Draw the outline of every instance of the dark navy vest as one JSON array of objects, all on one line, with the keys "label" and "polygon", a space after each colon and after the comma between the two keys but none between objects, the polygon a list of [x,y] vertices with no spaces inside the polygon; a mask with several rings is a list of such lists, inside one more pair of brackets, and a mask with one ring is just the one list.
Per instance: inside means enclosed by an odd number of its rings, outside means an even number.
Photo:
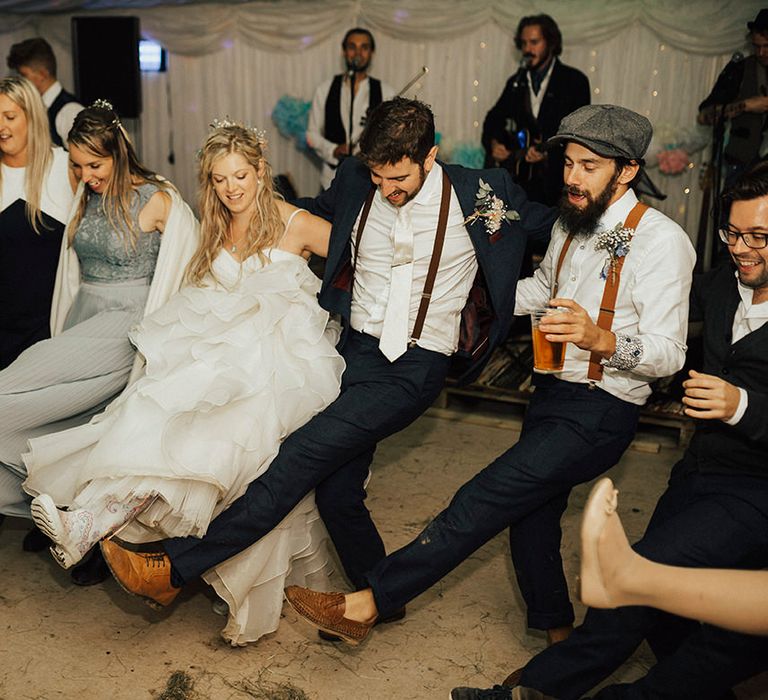
[{"label": "dark navy vest", "polygon": [[63,147],[63,142],[56,130],[55,123],[55,119],[59,112],[65,105],[73,102],[77,102],[77,98],[71,94],[62,89],[51,105],[47,110],[52,141],[56,146]]},{"label": "dark navy vest", "polygon": [[[349,104],[342,109],[341,103],[341,86],[346,74],[339,74],[334,77],[327,96],[325,106],[325,116],[323,132],[324,137],[335,144],[342,144],[346,142],[347,138],[346,130],[342,120],[342,110],[348,115]],[[380,81],[369,76],[369,103],[368,107],[369,111],[382,102],[382,90]]]}]

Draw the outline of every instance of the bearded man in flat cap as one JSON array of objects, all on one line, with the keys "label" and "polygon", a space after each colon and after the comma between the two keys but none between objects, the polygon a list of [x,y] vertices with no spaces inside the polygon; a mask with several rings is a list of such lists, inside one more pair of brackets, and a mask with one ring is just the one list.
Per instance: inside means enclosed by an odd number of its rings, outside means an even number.
[{"label": "bearded man in flat cap", "polygon": [[650,122],[639,114],[613,105],[584,106],[564,118],[551,144],[565,143],[564,191],[560,211],[545,258],[533,277],[518,282],[515,313],[522,316],[547,305],[557,310],[540,324],[548,340],[567,343],[564,369],[556,374],[535,375],[536,390],[528,408],[519,441],[459,489],[448,506],[412,542],[379,562],[366,576],[369,587],[348,595],[319,593],[295,587],[287,589],[288,599],[301,615],[317,626],[355,644],[366,637],[374,624],[434,584],[495,535],[509,526],[513,559],[531,627],[547,631],[550,644],[568,636],[574,619],[560,556],[560,519],[573,486],[596,478],[615,465],[634,437],[639,411],[651,392],[649,381],[678,372],[685,360],[689,292],[695,256],[686,232],[666,216],[639,203],[632,187],[640,172],[652,132]]}]

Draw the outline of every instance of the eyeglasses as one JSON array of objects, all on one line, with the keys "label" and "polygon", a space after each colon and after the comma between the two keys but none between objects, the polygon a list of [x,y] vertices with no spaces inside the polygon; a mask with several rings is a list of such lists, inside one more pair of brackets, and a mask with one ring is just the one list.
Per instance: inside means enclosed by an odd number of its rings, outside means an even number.
[{"label": "eyeglasses", "polygon": [[734,246],[740,237],[744,244],[751,249],[761,249],[768,246],[768,232],[740,232],[729,228],[720,228],[719,233],[720,239],[729,246]]}]

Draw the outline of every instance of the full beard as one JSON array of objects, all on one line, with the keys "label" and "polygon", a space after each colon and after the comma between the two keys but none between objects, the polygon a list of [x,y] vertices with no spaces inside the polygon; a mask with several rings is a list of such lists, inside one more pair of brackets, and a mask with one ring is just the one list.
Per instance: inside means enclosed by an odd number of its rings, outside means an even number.
[{"label": "full beard", "polygon": [[400,204],[394,205],[400,208],[414,199],[422,189],[426,179],[427,175],[423,165],[419,165],[419,183],[416,189],[409,193],[404,190],[398,190],[405,195],[404,200]]},{"label": "full beard", "polygon": [[[594,198],[587,192],[574,187],[565,186],[558,207],[560,214],[559,220],[566,233],[574,236],[579,235],[591,236],[597,232],[597,227],[602,216],[608,208],[611,199],[615,193],[617,188],[619,173],[617,172],[598,196]],[[574,205],[568,200],[568,192],[578,195],[583,195],[587,201],[586,207],[581,208]]]}]

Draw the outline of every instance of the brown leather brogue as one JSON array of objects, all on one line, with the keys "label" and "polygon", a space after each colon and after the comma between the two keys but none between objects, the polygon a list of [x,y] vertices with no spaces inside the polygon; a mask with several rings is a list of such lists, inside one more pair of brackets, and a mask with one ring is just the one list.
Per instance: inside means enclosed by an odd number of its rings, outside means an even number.
[{"label": "brown leather brogue", "polygon": [[111,540],[103,540],[100,544],[103,556],[113,576],[125,591],[140,598],[149,606],[158,610],[170,604],[178,594],[181,589],[171,585],[171,563],[169,557],[163,552],[134,552],[120,546]]},{"label": "brown leather brogue", "polygon": [[322,631],[336,636],[348,644],[356,645],[365,639],[374,625],[376,620],[368,623],[358,622],[344,617],[345,607],[344,593],[324,593],[297,586],[290,586],[285,589],[286,599],[300,616]]}]

